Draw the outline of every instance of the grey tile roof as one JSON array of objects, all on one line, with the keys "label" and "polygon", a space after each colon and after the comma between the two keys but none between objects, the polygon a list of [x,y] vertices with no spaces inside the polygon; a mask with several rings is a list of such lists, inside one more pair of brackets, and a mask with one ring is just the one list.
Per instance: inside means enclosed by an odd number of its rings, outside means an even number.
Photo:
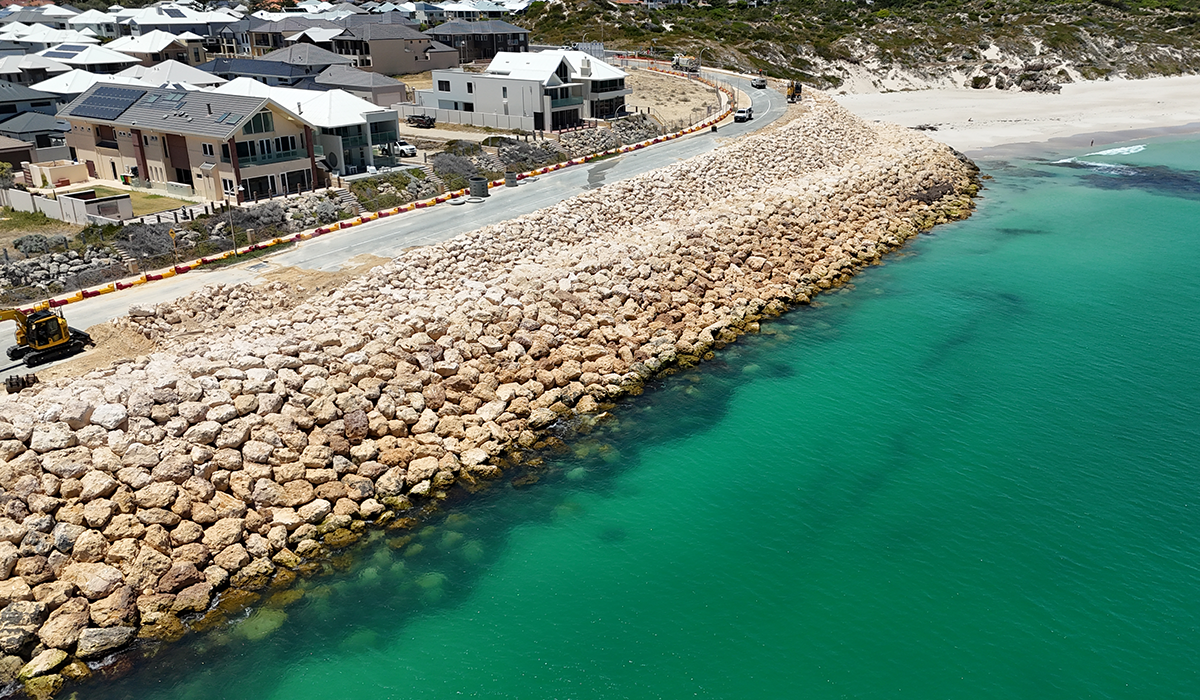
[{"label": "grey tile roof", "polygon": [[348,27],[361,26],[365,24],[401,24],[415,28],[419,25],[400,12],[394,11],[383,13],[378,13],[347,15],[337,22],[343,26]]},{"label": "grey tile roof", "polygon": [[[209,137],[226,141],[270,101],[264,97],[229,95],[204,91],[194,91],[148,88],[143,96],[113,119],[107,120],[90,117],[72,117],[71,112],[99,89],[116,87],[105,83],[98,83],[87,90],[61,110],[57,116],[63,119],[132,127],[162,132]],[[164,96],[180,95],[184,97],[178,102],[163,100]],[[230,118],[218,123],[225,115],[237,115],[237,119]],[[120,86],[141,91],[142,87]]]},{"label": "grey tile roof", "polygon": [[54,94],[32,89],[28,87],[6,81],[0,81],[0,103],[7,103],[21,101],[46,100],[53,100],[58,98]]},{"label": "grey tile roof", "polygon": [[277,61],[268,61],[263,59],[218,57],[207,63],[196,66],[201,70],[218,75],[237,74],[249,77],[266,77],[291,78],[305,75],[311,73],[307,66],[293,65]]},{"label": "grey tile roof", "polygon": [[444,23],[430,29],[426,32],[434,36],[480,34],[512,34],[516,33],[529,34],[529,30],[517,26],[501,20],[471,21],[452,20]]},{"label": "grey tile roof", "polygon": [[56,116],[35,112],[24,112],[6,120],[0,123],[0,133],[26,133],[50,131],[63,131],[62,126]]},{"label": "grey tile roof", "polygon": [[279,20],[267,21],[251,25],[248,31],[258,33],[296,33],[313,27],[328,28],[336,28],[341,26],[325,19],[298,17],[290,17]]},{"label": "grey tile roof", "polygon": [[350,28],[348,31],[351,37],[367,41],[376,40],[405,39],[429,39],[428,35],[424,34],[408,25],[391,23],[377,24],[366,24]]},{"label": "grey tile roof", "polygon": [[291,65],[310,66],[319,65],[326,66],[342,64],[348,65],[354,62],[350,57],[337,54],[312,44],[298,43],[289,47],[271,52],[262,56],[260,60],[269,61],[277,61]]},{"label": "grey tile roof", "polygon": [[332,87],[343,87],[366,88],[404,86],[400,81],[378,73],[369,72],[346,66],[334,65],[326,69],[315,78],[317,84]]}]

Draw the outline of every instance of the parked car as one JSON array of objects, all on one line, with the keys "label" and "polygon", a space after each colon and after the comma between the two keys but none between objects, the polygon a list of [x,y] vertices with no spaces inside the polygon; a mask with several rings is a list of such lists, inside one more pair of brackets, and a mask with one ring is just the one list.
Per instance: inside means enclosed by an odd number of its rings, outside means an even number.
[{"label": "parked car", "polygon": [[432,128],[436,126],[436,117],[431,115],[417,114],[407,116],[407,123],[410,125],[422,128]]},{"label": "parked car", "polygon": [[737,110],[734,115],[734,122],[745,122],[750,120],[753,118],[752,113],[752,108],[743,108]]},{"label": "parked car", "polygon": [[417,151],[416,147],[402,140],[397,143],[396,152],[400,157],[413,158],[417,157]]},{"label": "parked car", "polygon": [[751,87],[758,89],[763,89],[767,87],[767,82],[765,78],[761,77],[756,77],[751,80]]}]

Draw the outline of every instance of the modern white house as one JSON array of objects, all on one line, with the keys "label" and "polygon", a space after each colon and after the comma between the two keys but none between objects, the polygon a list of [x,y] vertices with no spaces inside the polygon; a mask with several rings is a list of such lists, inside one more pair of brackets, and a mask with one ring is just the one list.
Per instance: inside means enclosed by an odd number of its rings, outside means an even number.
[{"label": "modern white house", "polygon": [[264,97],[287,107],[313,126],[313,141],[317,165],[339,175],[348,175],[370,171],[374,168],[397,165],[395,145],[399,139],[397,110],[383,108],[340,89],[323,91],[271,86],[244,76],[212,89],[215,94]]},{"label": "modern white house", "polygon": [[78,31],[91,30],[96,36],[112,38],[119,36],[120,32],[118,24],[118,18],[112,14],[94,9],[90,9],[67,20],[69,28]]},{"label": "modern white house", "polygon": [[[494,126],[540,130],[558,130],[573,126],[588,118],[610,118],[623,112],[625,98],[631,91],[625,84],[626,72],[579,51],[557,50],[537,53],[497,53],[487,70],[481,73],[467,72],[460,69],[432,71],[433,89],[417,91],[417,107],[440,112],[481,113],[508,117]],[[475,119],[449,114],[436,114],[443,121],[475,124]]]}]

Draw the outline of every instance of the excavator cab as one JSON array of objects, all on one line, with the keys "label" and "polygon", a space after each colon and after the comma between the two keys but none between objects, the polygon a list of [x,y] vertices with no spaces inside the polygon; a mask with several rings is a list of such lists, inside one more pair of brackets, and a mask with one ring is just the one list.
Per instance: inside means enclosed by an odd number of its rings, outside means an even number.
[{"label": "excavator cab", "polygon": [[64,319],[56,314],[46,311],[40,311],[29,315],[27,344],[34,350],[42,350],[57,346],[69,338],[70,332]]}]

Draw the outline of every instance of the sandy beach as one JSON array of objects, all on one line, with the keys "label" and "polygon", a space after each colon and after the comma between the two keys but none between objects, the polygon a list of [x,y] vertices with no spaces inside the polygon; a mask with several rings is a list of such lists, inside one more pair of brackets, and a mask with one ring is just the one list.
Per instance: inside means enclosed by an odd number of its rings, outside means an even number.
[{"label": "sandy beach", "polygon": [[1200,130],[1200,75],[1140,80],[1100,81],[1064,85],[1060,94],[1023,93],[959,89],[937,89],[876,94],[838,95],[837,101],[863,118],[890,121],[909,127],[926,124],[938,127],[928,135],[967,153],[1012,144],[1056,142],[1068,146],[1113,143],[1161,135],[1173,131]]}]

